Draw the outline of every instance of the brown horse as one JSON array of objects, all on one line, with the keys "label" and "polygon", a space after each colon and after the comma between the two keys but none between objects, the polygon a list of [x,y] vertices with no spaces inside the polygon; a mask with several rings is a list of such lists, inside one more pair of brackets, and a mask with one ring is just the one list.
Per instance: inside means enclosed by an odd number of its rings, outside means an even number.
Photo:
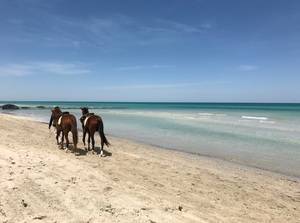
[{"label": "brown horse", "polygon": [[85,137],[87,132],[88,134],[88,151],[90,148],[90,140],[92,140],[92,147],[93,151],[95,147],[95,142],[94,135],[96,131],[99,132],[100,137],[101,141],[100,156],[103,156],[103,149],[104,143],[107,147],[108,146],[110,145],[104,134],[104,129],[103,122],[100,116],[94,115],[93,113],[89,113],[88,108],[81,108],[82,112],[82,117],[80,118],[81,124],[82,122],[83,136],[83,142],[85,146]]},{"label": "brown horse", "polygon": [[59,107],[54,107],[56,108],[52,109],[52,114],[49,123],[49,128],[50,130],[51,126],[53,122],[53,125],[56,129],[56,136],[57,144],[59,144],[58,138],[59,138],[61,131],[62,133],[61,147],[63,150],[63,146],[64,138],[66,139],[66,151],[67,151],[69,147],[69,143],[68,134],[71,130],[73,137],[73,143],[75,151],[77,148],[78,139],[78,135],[77,124],[75,116],[70,114],[67,112],[62,112]]}]

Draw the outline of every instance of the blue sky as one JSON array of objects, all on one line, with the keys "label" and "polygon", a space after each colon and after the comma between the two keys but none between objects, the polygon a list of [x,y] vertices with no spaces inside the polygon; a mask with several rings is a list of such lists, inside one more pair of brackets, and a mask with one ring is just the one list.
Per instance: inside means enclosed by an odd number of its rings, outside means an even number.
[{"label": "blue sky", "polygon": [[231,102],[300,102],[300,1],[294,0],[253,0],[249,1],[231,0],[125,0],[94,1],[80,0],[0,0],[0,100],[78,100],[101,101],[166,101]]}]

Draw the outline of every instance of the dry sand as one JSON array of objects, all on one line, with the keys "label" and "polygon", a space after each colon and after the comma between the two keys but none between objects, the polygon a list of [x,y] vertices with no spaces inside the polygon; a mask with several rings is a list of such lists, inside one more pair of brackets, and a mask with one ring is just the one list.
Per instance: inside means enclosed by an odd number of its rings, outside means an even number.
[{"label": "dry sand", "polygon": [[[53,130],[50,132],[45,124],[11,116],[0,114],[0,121],[0,222],[153,222],[276,222],[280,223],[291,222],[300,222],[300,179],[292,179],[278,174],[237,165],[218,160],[162,149],[108,136],[112,146],[106,150],[111,152],[111,156],[100,158],[90,152],[86,154],[75,154],[61,150],[56,146]],[[78,148],[83,148],[82,142]]]}]

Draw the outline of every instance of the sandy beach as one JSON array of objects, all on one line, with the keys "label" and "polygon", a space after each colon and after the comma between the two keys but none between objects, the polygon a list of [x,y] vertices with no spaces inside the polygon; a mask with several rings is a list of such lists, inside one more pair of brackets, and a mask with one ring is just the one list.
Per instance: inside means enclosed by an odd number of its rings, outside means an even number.
[{"label": "sandy beach", "polygon": [[85,155],[80,133],[80,149],[77,153],[67,152],[59,149],[55,141],[54,130],[49,131],[46,124],[8,115],[0,114],[0,172],[1,176],[0,187],[0,222],[150,222],[279,222],[299,222],[300,216],[300,180],[270,172],[238,165],[215,159],[162,149],[110,136],[108,138],[112,146],[104,149],[108,152],[106,157],[101,158],[90,152]]}]

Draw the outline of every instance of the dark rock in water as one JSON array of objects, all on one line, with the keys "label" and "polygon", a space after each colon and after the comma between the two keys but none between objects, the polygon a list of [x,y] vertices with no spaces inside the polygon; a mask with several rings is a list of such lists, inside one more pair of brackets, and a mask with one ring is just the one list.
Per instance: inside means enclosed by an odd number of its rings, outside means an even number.
[{"label": "dark rock in water", "polygon": [[2,106],[2,109],[5,110],[14,110],[21,109],[19,107],[13,104],[6,104]]},{"label": "dark rock in water", "polygon": [[47,108],[44,106],[36,106],[36,108],[43,109]]}]

